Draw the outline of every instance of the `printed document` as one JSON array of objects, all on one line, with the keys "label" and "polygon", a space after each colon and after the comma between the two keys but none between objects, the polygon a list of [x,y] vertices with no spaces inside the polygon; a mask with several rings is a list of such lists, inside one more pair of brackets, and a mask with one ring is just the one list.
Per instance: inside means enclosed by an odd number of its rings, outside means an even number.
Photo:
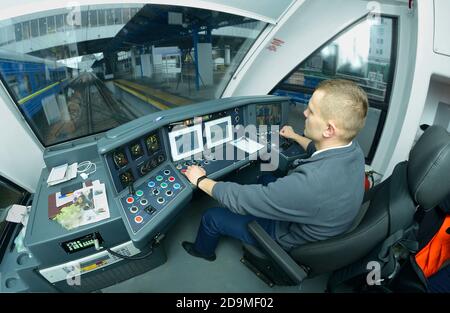
[{"label": "printed document", "polygon": [[48,186],[52,186],[63,182],[68,181],[76,177],[77,175],[77,169],[78,163],[74,163],[68,166],[67,164],[53,168],[47,180]]},{"label": "printed document", "polygon": [[85,225],[97,222],[110,217],[110,214],[107,199],[105,185],[98,181],[94,181],[92,186],[87,187],[74,191],[69,197],[71,200],[72,204],[62,208],[58,214],[53,218],[65,228],[69,230]]},{"label": "printed document", "polygon": [[264,147],[265,146],[255,141],[244,136],[235,140],[230,142],[233,145],[239,149],[250,154],[252,154],[256,152]]}]

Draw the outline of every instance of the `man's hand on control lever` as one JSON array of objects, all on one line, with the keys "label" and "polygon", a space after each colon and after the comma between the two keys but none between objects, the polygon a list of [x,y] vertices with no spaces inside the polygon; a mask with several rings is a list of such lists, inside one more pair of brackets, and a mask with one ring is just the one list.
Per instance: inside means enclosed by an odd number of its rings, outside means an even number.
[{"label": "man's hand on control lever", "polygon": [[280,131],[280,135],[285,138],[288,139],[293,139],[296,135],[296,134],[292,127],[287,125],[285,125]]}]

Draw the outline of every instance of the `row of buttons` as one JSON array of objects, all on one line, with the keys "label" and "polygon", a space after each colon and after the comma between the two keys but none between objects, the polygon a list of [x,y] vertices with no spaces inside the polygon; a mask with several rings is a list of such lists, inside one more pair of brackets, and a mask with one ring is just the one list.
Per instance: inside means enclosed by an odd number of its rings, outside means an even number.
[{"label": "row of buttons", "polygon": [[[208,160],[202,160],[198,161],[188,161],[183,163],[179,163],[176,165],[176,169],[179,170],[184,173],[185,171],[186,173],[186,169],[183,169],[183,167],[187,167],[191,165],[197,165],[201,167],[204,167],[204,165],[207,165],[211,162]],[[209,159],[214,162],[216,161],[218,161],[214,158]]]},{"label": "row of buttons", "polygon": [[[149,188],[154,188],[156,186],[155,182],[151,181],[147,184]],[[162,182],[160,185],[160,187],[164,189],[168,187],[168,184],[166,182]],[[175,183],[173,186],[174,189],[177,190],[181,188],[181,185],[179,183]],[[172,177],[168,179],[171,182],[175,181],[175,178],[171,179]]]},{"label": "row of buttons", "polygon": [[[156,209],[150,206],[149,206],[144,209],[144,211],[145,211],[150,215],[154,214],[156,211]],[[134,217],[134,221],[138,224],[142,223],[144,219],[143,218],[141,215],[138,215]],[[137,213],[138,209],[136,206],[132,206],[134,207],[131,207],[130,212],[134,214],[135,213]]]},{"label": "row of buttons", "polygon": [[[134,203],[135,199],[131,196],[129,197],[127,197],[126,201],[129,205],[130,204]],[[174,189],[177,190],[181,188],[181,186],[179,183],[175,183],[173,186]],[[139,197],[143,196],[143,191],[139,190],[134,194]],[[161,192],[157,189],[153,189],[152,192],[153,195],[157,195]],[[167,196],[172,196],[173,194],[174,193],[170,190],[167,190],[166,193]],[[168,187],[168,184],[163,182],[160,186],[164,189]],[[153,184],[149,184],[153,182],[150,182],[148,185],[151,188],[155,186],[154,183]]]},{"label": "row of buttons", "polygon": [[[133,197],[128,197],[126,200],[127,203],[129,204],[133,204],[135,200],[134,199]],[[144,198],[140,200],[140,204],[144,206],[148,204],[148,200]],[[165,193],[166,196],[170,197],[173,195],[173,191],[169,190],[168,189]],[[154,189],[152,192],[153,195],[155,196],[159,195],[160,191],[158,189]],[[157,203],[162,203],[165,201],[161,202],[157,201],[159,202]],[[158,199],[160,199],[159,197]]]},{"label": "row of buttons", "polygon": [[[160,182],[161,180],[162,182],[163,178],[161,175],[157,175],[159,176],[156,176],[156,181]],[[167,179],[171,182],[174,182],[175,181],[175,177],[171,176]],[[148,184],[149,187],[154,187],[154,184],[156,184],[152,181],[151,180]]]},{"label": "row of buttons", "polygon": [[[148,214],[152,214],[156,212],[156,209],[150,206],[149,206],[144,209],[144,212],[145,210]],[[136,206],[132,206],[130,209],[130,212],[133,214],[137,213],[139,210],[140,209]],[[163,199],[161,200],[159,200],[164,202],[164,199],[162,198],[157,198],[159,199]]]}]

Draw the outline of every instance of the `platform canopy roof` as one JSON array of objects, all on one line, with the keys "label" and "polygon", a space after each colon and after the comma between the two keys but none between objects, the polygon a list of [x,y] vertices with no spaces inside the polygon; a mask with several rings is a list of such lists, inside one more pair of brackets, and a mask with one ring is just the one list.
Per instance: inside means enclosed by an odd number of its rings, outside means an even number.
[{"label": "platform canopy roof", "polygon": [[102,51],[106,54],[113,52],[125,50],[130,50],[131,47],[136,48],[153,46],[177,46],[181,48],[187,48],[192,46],[193,38],[193,33],[200,34],[199,40],[210,40],[205,38],[209,31],[223,27],[236,25],[240,25],[256,21],[248,17],[221,12],[195,8],[174,6],[146,4],[137,13],[103,49]]},{"label": "platform canopy roof", "polygon": [[67,8],[74,5],[82,6],[100,4],[135,4],[139,3],[144,4],[158,4],[199,8],[208,9],[221,12],[244,16],[255,19],[274,24],[293,3],[299,1],[303,2],[303,0],[162,0],[158,1],[152,0],[148,1],[142,0],[83,0],[71,1],[49,0],[2,0],[2,4],[4,8],[9,8],[0,11],[0,21],[6,19],[28,14],[54,9]]}]

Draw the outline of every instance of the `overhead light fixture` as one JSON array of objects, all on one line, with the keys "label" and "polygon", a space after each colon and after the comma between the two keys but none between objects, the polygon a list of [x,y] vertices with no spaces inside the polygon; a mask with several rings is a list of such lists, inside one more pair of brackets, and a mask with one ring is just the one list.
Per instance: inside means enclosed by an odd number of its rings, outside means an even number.
[{"label": "overhead light fixture", "polygon": [[168,12],[168,24],[171,25],[183,25],[183,14],[178,12]]}]

